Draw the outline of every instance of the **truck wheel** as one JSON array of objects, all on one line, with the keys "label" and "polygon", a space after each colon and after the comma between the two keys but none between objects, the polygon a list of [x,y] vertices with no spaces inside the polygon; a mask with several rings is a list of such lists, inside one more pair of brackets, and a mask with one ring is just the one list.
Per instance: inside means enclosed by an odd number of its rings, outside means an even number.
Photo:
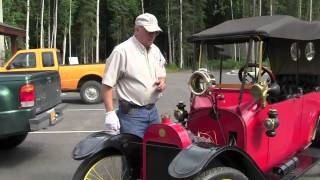
[{"label": "truck wheel", "polygon": [[25,139],[27,137],[28,133],[24,133],[26,134],[22,134],[8,137],[9,138],[0,139],[0,149],[11,149],[17,146],[22,143]]},{"label": "truck wheel", "polygon": [[101,84],[96,81],[86,81],[81,87],[80,92],[81,100],[86,103],[89,104],[93,104],[100,103],[102,100],[101,88],[102,88]]},{"label": "truck wheel", "polygon": [[238,170],[232,168],[226,167],[217,167],[215,168],[210,169],[206,171],[205,171],[195,178],[195,180],[219,180],[223,179],[240,180],[248,180],[248,179],[243,173]]},{"label": "truck wheel", "polygon": [[129,168],[126,160],[124,156],[119,154],[114,154],[110,155],[103,153],[105,152],[101,152],[97,154],[84,160],[80,165],[76,171],[73,177],[73,180],[82,180],[86,179],[95,180],[95,179],[100,180],[108,180],[112,179],[117,180],[128,180],[132,179],[131,177]]}]

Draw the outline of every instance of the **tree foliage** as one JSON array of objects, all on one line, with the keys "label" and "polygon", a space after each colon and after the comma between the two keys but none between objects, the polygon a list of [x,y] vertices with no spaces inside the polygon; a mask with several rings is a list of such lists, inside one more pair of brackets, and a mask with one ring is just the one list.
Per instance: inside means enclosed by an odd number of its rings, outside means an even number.
[{"label": "tree foliage", "polygon": [[140,0],[130,0],[132,1],[124,0],[107,0],[107,8],[108,10],[112,16],[108,17],[110,20],[109,29],[110,35],[114,42],[117,44],[125,40],[132,35],[133,31],[135,17],[141,12],[140,7]]},{"label": "tree foliage", "polygon": [[[169,48],[168,44],[171,43],[171,49],[173,53],[173,62],[178,64],[179,58],[180,9],[179,0],[104,0],[100,2],[100,32],[99,55],[102,60],[106,59],[115,45],[125,40],[133,34],[133,30],[135,17],[142,12],[142,1],[145,11],[154,14],[158,18],[159,24],[163,31],[156,40],[156,44],[160,47],[166,57],[168,56]],[[192,45],[186,41],[189,36],[206,28],[214,26],[226,20],[230,20],[232,17],[237,18],[248,17],[258,15],[260,10],[259,0],[183,0],[183,55],[186,65],[191,64],[192,52]],[[86,58],[90,63],[95,59],[96,33],[96,0],[72,0],[72,56],[77,56],[82,63]],[[272,7],[273,15],[282,14],[298,17],[301,1],[301,19],[305,20],[309,20],[310,16],[310,0],[264,0],[261,9],[262,15],[270,15],[270,4],[272,1]],[[3,4],[4,23],[26,29],[26,1],[5,0]],[[37,0],[30,0],[30,48],[39,48],[41,8],[41,1]],[[71,0],[59,0],[58,19],[57,48],[62,49],[65,30],[68,26],[69,22],[69,4]],[[52,33],[54,12],[54,0],[45,0],[44,19],[44,27],[45,47],[48,47],[49,33]],[[312,9],[312,20],[320,20],[320,1],[313,0]],[[20,48],[24,48],[24,39],[17,43]],[[167,30],[170,25],[170,38],[171,42],[168,42],[168,34]],[[169,12],[171,22],[167,22],[167,12]],[[166,9],[169,2],[170,9]],[[67,57],[71,55],[66,51]]]}]

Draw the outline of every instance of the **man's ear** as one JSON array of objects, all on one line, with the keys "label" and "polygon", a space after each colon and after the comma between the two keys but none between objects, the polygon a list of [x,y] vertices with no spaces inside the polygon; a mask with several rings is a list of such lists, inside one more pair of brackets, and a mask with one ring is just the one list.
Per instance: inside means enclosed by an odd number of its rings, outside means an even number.
[{"label": "man's ear", "polygon": [[134,32],[136,33],[140,31],[138,30],[140,30],[138,26],[136,26],[134,28]]}]

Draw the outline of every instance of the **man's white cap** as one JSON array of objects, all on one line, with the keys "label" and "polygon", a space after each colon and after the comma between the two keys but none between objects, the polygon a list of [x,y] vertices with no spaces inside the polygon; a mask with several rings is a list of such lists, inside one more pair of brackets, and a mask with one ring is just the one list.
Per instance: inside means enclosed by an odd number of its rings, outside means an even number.
[{"label": "man's white cap", "polygon": [[135,25],[139,26],[143,26],[148,32],[153,32],[162,31],[162,29],[158,26],[158,22],[155,16],[149,13],[145,13],[140,15],[136,18],[135,23]]}]

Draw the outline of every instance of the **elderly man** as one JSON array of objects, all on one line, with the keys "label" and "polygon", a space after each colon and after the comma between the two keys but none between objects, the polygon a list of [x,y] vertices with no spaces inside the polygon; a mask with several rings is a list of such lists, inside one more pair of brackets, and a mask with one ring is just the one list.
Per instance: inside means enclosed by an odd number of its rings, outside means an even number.
[{"label": "elderly man", "polygon": [[[134,134],[142,138],[146,129],[150,124],[159,122],[159,116],[155,104],[166,87],[165,80],[166,74],[164,65],[166,61],[158,47],[153,43],[157,35],[162,31],[155,16],[149,13],[145,13],[138,16],[135,21],[134,35],[124,42],[116,46],[106,61],[106,67],[104,77],[102,81],[103,85],[103,92],[106,111],[105,116],[105,123],[107,131],[111,134],[124,133]],[[118,95],[119,103],[119,108],[116,114],[112,96],[112,89],[117,86],[116,91]]]}]

